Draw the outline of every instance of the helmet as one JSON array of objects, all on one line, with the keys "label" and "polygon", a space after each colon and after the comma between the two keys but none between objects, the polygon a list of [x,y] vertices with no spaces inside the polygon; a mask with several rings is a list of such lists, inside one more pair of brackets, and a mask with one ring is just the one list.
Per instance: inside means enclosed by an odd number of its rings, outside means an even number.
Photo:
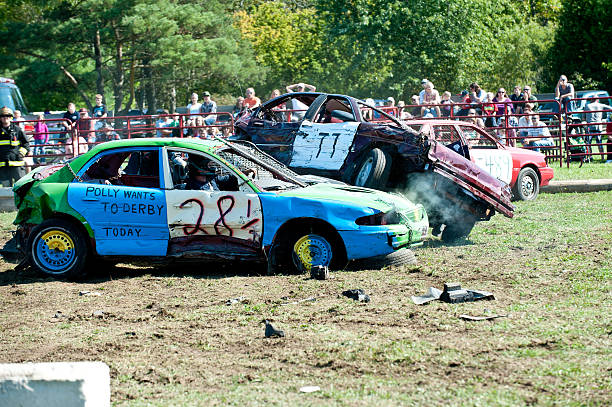
[{"label": "helmet", "polygon": [[215,171],[213,167],[211,167],[212,161],[204,157],[196,155],[191,155],[187,164],[189,171],[189,175],[192,176],[200,175],[207,176],[211,176],[215,175]]},{"label": "helmet", "polygon": [[13,111],[9,108],[5,106],[3,106],[0,110],[0,117],[13,117]]}]

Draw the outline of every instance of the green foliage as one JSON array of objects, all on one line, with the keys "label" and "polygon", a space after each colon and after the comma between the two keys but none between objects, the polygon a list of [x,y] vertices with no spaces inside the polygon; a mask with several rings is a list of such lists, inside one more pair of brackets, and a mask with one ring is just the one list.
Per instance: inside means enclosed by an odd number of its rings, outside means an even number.
[{"label": "green foliage", "polygon": [[555,39],[555,46],[550,51],[551,73],[548,79],[551,87],[555,86],[556,80],[560,74],[566,74],[577,89],[597,87],[612,90],[612,71],[609,67],[612,62],[608,41],[612,38],[612,3],[608,0],[562,0],[562,11],[559,20],[559,26]]}]

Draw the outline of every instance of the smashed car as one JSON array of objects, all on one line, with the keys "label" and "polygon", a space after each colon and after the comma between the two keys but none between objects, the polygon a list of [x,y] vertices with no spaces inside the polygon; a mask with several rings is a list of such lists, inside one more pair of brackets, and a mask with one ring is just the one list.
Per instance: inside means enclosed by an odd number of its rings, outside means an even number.
[{"label": "smashed car", "polygon": [[236,124],[234,138],[250,141],[300,174],[309,173],[333,178],[358,186],[403,192],[413,201],[422,203],[427,210],[434,234],[441,234],[442,239],[448,241],[468,236],[476,221],[488,220],[497,212],[512,218],[514,207],[511,202],[511,192],[508,185],[500,181],[465,157],[381,110],[349,96],[311,92],[282,94],[241,117]]},{"label": "smashed car", "polygon": [[467,158],[500,180],[510,185],[516,199],[523,200],[533,200],[537,197],[540,187],[548,185],[554,174],[553,169],[548,166],[544,154],[532,150],[502,145],[498,139],[474,124],[462,121],[440,120],[411,120],[406,123],[423,134],[427,134],[432,138]]},{"label": "smashed car", "polygon": [[383,261],[386,255],[415,258],[409,247],[420,243],[428,228],[428,217],[422,205],[414,204],[401,195],[356,187],[337,182],[329,184],[319,177],[302,177],[248,143],[230,142],[225,140],[169,139],[133,139],[103,143],[66,164],[38,168],[17,182],[13,189],[17,208],[17,245],[32,265],[42,273],[61,278],[74,278],[84,275],[92,261],[101,258],[114,262],[148,259],[159,261],[180,260],[231,260],[267,262],[269,269],[287,269],[308,270],[315,265],[340,269],[350,260],[371,258]]}]

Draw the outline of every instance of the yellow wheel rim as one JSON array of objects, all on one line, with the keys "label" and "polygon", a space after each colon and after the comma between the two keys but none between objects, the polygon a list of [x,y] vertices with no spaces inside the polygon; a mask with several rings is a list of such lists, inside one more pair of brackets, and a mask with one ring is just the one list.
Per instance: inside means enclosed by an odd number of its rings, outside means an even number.
[{"label": "yellow wheel rim", "polygon": [[62,231],[56,230],[45,233],[40,239],[45,243],[49,250],[58,250],[62,252],[73,249],[74,245],[73,241],[68,234]]},{"label": "yellow wheel rim", "polygon": [[33,253],[37,265],[47,272],[52,274],[64,272],[72,266],[76,260],[77,256],[75,245],[73,240],[68,233],[60,229],[51,229],[42,234],[36,241],[33,248]]},{"label": "yellow wheel rim", "polygon": [[301,267],[309,272],[313,266],[329,266],[332,258],[332,248],[329,242],[323,237],[315,234],[311,234],[301,237],[294,245],[294,261],[296,262],[296,266]]}]

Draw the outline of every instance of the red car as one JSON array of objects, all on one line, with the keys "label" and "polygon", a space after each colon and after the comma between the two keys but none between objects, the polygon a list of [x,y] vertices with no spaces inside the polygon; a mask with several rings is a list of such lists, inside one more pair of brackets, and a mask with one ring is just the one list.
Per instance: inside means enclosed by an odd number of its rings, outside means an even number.
[{"label": "red car", "polygon": [[438,120],[416,120],[406,122],[414,128],[419,128],[421,132],[427,133],[434,139],[469,159],[477,165],[511,186],[515,199],[526,200],[534,200],[538,195],[540,186],[546,186],[554,175],[553,169],[548,166],[542,153],[530,150],[503,145],[493,136],[483,129],[471,123],[460,121]]}]

